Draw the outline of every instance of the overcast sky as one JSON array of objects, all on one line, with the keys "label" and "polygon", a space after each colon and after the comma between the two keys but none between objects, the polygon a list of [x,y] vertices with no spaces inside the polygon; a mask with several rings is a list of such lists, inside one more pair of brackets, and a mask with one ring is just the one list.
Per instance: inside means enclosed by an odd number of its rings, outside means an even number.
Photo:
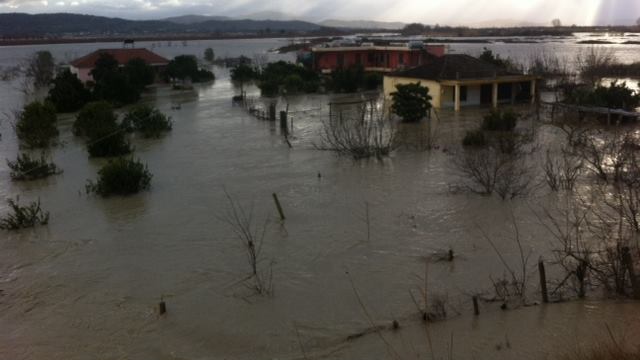
[{"label": "overcast sky", "polygon": [[554,18],[560,18],[564,24],[580,24],[578,25],[633,23],[640,17],[640,0],[0,0],[0,12],[25,12],[32,13],[55,12],[69,12],[121,17],[132,19],[146,19],[191,14],[240,16],[265,11],[284,12],[301,18],[313,20],[334,19],[364,19],[390,21],[417,22],[432,24],[475,24],[496,20],[513,20],[547,24]]}]

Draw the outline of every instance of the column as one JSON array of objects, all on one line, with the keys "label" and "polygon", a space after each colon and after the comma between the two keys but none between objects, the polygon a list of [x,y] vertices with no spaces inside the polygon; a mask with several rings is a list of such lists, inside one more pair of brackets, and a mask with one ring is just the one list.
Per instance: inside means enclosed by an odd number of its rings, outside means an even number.
[{"label": "column", "polygon": [[460,97],[461,93],[460,85],[458,84],[456,84],[454,88],[454,108],[456,112],[460,111],[461,107]]},{"label": "column", "polygon": [[536,81],[535,79],[531,81],[531,88],[530,92],[531,96],[531,102],[533,105],[536,101],[536,95],[537,97],[536,90]]},{"label": "column", "polygon": [[492,84],[492,105],[495,110],[498,106],[498,83],[496,82]]}]

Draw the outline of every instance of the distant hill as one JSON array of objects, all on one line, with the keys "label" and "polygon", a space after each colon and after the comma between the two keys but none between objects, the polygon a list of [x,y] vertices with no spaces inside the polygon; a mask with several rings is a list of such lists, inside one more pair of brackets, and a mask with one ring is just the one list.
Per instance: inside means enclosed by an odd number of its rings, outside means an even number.
[{"label": "distant hill", "polygon": [[382,22],[378,21],[356,20],[341,20],[329,19],[320,22],[319,24],[328,27],[340,28],[357,29],[370,29],[393,30],[398,30],[404,28],[406,24],[401,22]]},{"label": "distant hill", "polygon": [[163,19],[165,21],[173,22],[173,23],[186,25],[199,23],[211,20],[225,21],[226,20],[233,20],[233,18],[224,16],[217,16],[195,15],[185,15],[181,16],[171,17]]},{"label": "distant hill", "polygon": [[6,13],[0,15],[0,37],[6,37],[76,36],[102,36],[172,34],[201,33],[244,33],[267,32],[275,33],[283,31],[290,32],[309,32],[323,30],[322,26],[313,23],[301,21],[249,20],[229,20],[209,18],[194,23],[187,21],[195,18],[185,18],[172,21],[164,20],[131,20],[85,15],[63,13],[51,14],[39,14],[33,15],[21,13]]},{"label": "distant hill", "polygon": [[300,20],[296,16],[281,12],[273,11],[263,11],[235,17],[238,19],[261,20],[270,20],[283,21]]}]

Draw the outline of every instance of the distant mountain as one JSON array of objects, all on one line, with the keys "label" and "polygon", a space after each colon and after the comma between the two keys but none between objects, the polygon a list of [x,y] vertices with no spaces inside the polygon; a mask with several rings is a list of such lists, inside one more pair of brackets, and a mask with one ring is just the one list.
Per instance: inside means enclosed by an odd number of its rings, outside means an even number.
[{"label": "distant mountain", "polygon": [[475,28],[486,28],[497,27],[501,28],[526,27],[533,27],[548,26],[551,24],[536,23],[532,22],[515,20],[511,19],[493,19],[495,20],[490,20],[478,22],[464,25]]},{"label": "distant mountain", "polygon": [[0,36],[5,37],[78,36],[106,36],[172,34],[201,33],[244,33],[267,32],[275,33],[280,32],[310,32],[324,29],[319,25],[310,22],[298,21],[250,20],[222,20],[213,18],[199,19],[204,21],[192,23],[188,21],[196,18],[188,18],[176,21],[158,20],[131,20],[85,15],[61,13],[53,14],[41,14],[33,15],[21,13],[0,14]]},{"label": "distant mountain", "polygon": [[235,17],[238,19],[261,20],[289,21],[294,20],[300,20],[299,18],[293,15],[275,11],[263,11]]},{"label": "distant mountain", "polygon": [[217,16],[195,15],[185,15],[181,16],[171,17],[163,19],[165,21],[173,22],[173,23],[186,25],[199,23],[211,20],[216,20],[220,21],[233,20],[233,18],[224,16]]},{"label": "distant mountain", "polygon": [[378,21],[356,20],[341,20],[329,19],[320,22],[319,24],[328,27],[340,28],[357,29],[370,29],[393,30],[398,30],[404,28],[406,24],[401,22],[382,22]]}]

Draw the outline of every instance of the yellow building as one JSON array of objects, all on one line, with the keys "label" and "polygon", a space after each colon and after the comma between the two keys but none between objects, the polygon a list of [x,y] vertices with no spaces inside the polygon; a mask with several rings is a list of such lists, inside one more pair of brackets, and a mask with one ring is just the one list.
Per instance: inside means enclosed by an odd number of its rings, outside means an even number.
[{"label": "yellow building", "polygon": [[511,72],[468,55],[458,54],[449,54],[441,57],[434,57],[428,64],[384,76],[384,89],[385,99],[391,100],[391,95],[396,89],[396,85],[420,82],[422,86],[428,87],[434,108],[450,108],[458,111],[465,106],[491,105],[495,109],[500,104],[528,101],[535,101],[537,76]]}]

